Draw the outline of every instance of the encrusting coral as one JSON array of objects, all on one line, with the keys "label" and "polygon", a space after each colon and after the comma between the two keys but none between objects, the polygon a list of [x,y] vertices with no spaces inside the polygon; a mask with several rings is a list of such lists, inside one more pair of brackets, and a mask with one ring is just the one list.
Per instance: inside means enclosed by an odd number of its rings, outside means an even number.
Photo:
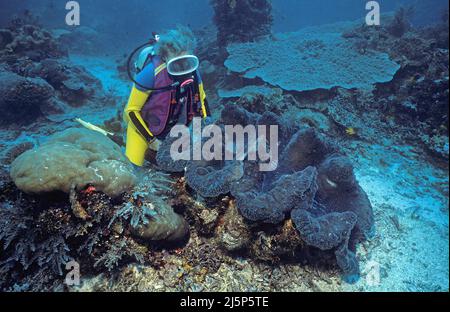
[{"label": "encrusting coral", "polygon": [[103,135],[86,129],[73,128],[54,135],[44,144],[19,156],[11,165],[11,176],[17,187],[27,193],[38,194],[59,191],[69,193],[72,187],[82,189],[89,184],[111,196],[117,196],[133,187],[137,181],[133,169],[121,152],[120,147]]}]

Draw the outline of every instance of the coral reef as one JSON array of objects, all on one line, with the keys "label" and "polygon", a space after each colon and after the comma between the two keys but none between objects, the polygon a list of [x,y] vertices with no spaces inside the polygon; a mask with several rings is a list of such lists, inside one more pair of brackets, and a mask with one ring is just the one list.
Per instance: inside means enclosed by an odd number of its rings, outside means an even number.
[{"label": "coral reef", "polygon": [[171,204],[177,212],[184,214],[187,220],[199,235],[206,237],[213,237],[216,228],[220,222],[222,215],[227,208],[227,198],[224,198],[218,202],[216,198],[212,199],[203,199],[196,196],[192,189],[187,185],[185,177],[180,177],[175,185],[175,192],[170,201]]},{"label": "coral reef", "polygon": [[386,27],[389,33],[393,36],[397,37],[401,37],[408,31],[412,28],[410,20],[414,13],[414,6],[409,6],[407,7],[403,6],[398,9],[392,19]]},{"label": "coral reef", "polygon": [[[56,29],[52,31],[52,34],[59,46],[63,46],[69,50],[73,53],[80,53],[84,54],[89,53],[95,54],[102,48],[100,39],[101,37],[99,33],[95,30],[89,27],[85,26],[80,26],[74,28],[70,30],[62,29]],[[78,44],[83,41],[83,45]]]},{"label": "coral reef", "polygon": [[32,121],[41,115],[41,107],[46,107],[54,92],[54,88],[41,78],[25,78],[11,72],[2,70],[0,73],[0,113],[2,116],[0,123],[24,123]]},{"label": "coral reef", "polygon": [[[80,194],[79,201],[83,201],[90,218],[86,221],[76,218],[70,211],[70,205],[57,201],[50,204],[31,198],[23,198],[13,203],[7,203],[1,207],[0,212],[2,220],[0,238],[3,243],[1,260],[1,288],[6,290],[8,286],[18,283],[17,274],[22,274],[21,283],[29,285],[30,290],[50,290],[61,289],[62,276],[67,262],[86,256],[82,263],[86,266],[89,258],[93,262],[112,257],[121,258],[123,254],[114,250],[109,250],[111,242],[106,233],[106,220],[110,219],[107,199],[97,194]],[[127,253],[134,249],[128,248]]]},{"label": "coral reef", "polygon": [[168,242],[181,240],[187,236],[189,230],[184,218],[174,212],[172,207],[166,202],[155,196],[152,201],[148,203],[155,210],[150,215],[151,219],[142,225],[134,226],[132,233],[136,236],[147,241],[157,241]]},{"label": "coral reef", "polygon": [[[288,219],[284,223],[270,229],[264,228],[250,228],[253,233],[249,244],[248,251],[249,257],[277,266],[285,262],[293,261],[300,262],[302,261],[302,257],[311,252],[309,247],[302,238],[298,231],[293,224],[292,220]],[[322,260],[328,258],[325,254],[322,256]],[[317,260],[311,262],[317,265]],[[328,261],[332,263],[333,259]]]},{"label": "coral reef", "polygon": [[258,38],[270,34],[273,20],[272,13],[272,5],[270,1],[266,0],[210,0],[215,12],[214,18],[214,22],[218,28],[217,41],[222,47],[232,42],[244,42],[253,41]]},{"label": "coral reef", "polygon": [[249,79],[259,78],[268,83],[288,91],[305,91],[319,89],[330,89],[338,86],[349,89],[355,88],[364,89],[371,89],[374,84],[391,81],[400,67],[397,63],[390,60],[388,54],[372,51],[362,54],[355,50],[352,44],[342,37],[342,27],[321,31],[320,26],[316,29],[307,28],[296,33],[282,34],[276,34],[276,40],[266,38],[255,42],[230,44],[227,48],[229,55],[224,65],[233,72],[238,73]]},{"label": "coral reef", "polygon": [[74,187],[81,189],[87,185],[91,185],[111,196],[116,196],[128,190],[135,185],[136,179],[131,166],[126,160],[118,146],[106,137],[101,134],[85,129],[72,128],[53,136],[44,144],[19,156],[11,165],[11,176],[13,180],[20,189],[27,193],[39,194],[57,191],[68,193]]},{"label": "coral reef", "polygon": [[0,29],[0,61],[1,65],[0,88],[0,110],[1,114],[0,125],[22,125],[34,121],[40,117],[52,117],[56,114],[68,113],[73,107],[88,106],[97,107],[104,102],[105,95],[100,82],[89,74],[84,68],[74,65],[68,58],[68,54],[50,32],[41,27],[33,16],[28,13],[23,16],[14,19],[6,29]]},{"label": "coral reef", "polygon": [[67,51],[60,49],[53,39],[52,34],[36,25],[22,24],[24,25],[15,24],[8,29],[3,29],[0,31],[1,41],[1,46],[2,50],[0,54],[3,56],[5,54],[13,54],[27,57],[34,61],[40,61],[46,58],[53,57],[59,57],[67,55]]},{"label": "coral reef", "polygon": [[[67,290],[67,286],[63,285],[66,262],[74,260],[79,263],[84,276],[101,273],[112,274],[119,268],[129,263],[157,263],[158,254],[150,253],[149,248],[156,242],[170,242],[184,238],[187,234],[188,228],[186,223],[180,215],[175,214],[169,203],[168,195],[172,192],[172,180],[165,175],[154,171],[144,172],[141,181],[134,190],[114,199],[91,187],[78,190],[72,189],[69,195],[53,195],[39,196],[23,194],[10,182],[0,186],[0,240],[1,244],[0,267],[0,289],[16,291],[47,290]],[[198,254],[199,261],[204,258]]]},{"label": "coral reef", "polygon": [[123,228],[125,224],[129,223],[130,227],[130,231],[133,236],[147,242],[158,242],[162,243],[169,242],[177,242],[187,237],[189,230],[187,223],[182,216],[176,213],[172,207],[167,196],[173,190],[173,183],[170,178],[163,174],[155,171],[148,171],[145,175],[141,176],[139,182],[134,189],[128,201],[120,208],[115,213],[109,226]]},{"label": "coral reef", "polygon": [[33,148],[34,148],[34,143],[30,141],[25,141],[25,142],[15,145],[7,149],[3,161],[6,165],[10,165],[16,158],[25,152]]},{"label": "coral reef", "polygon": [[[281,157],[277,170],[272,173],[259,173],[257,162],[243,160],[243,176],[224,187],[220,176],[231,164],[224,162],[171,162],[167,153],[170,141],[165,142],[157,156],[161,169],[184,174],[183,182],[194,193],[178,199],[189,204],[184,210],[197,233],[209,237],[215,226],[214,238],[227,255],[248,258],[282,266],[283,261],[295,261],[334,270],[336,264],[348,281],[353,282],[360,273],[365,274],[364,267],[359,268],[359,261],[370,253],[363,248],[356,250],[358,243],[369,239],[374,240],[375,218],[367,192],[373,201],[374,191],[370,186],[379,187],[361,179],[365,190],[358,184],[348,152],[354,160],[366,157],[367,147],[371,144],[403,146],[406,142],[419,147],[423,144],[433,153],[448,159],[448,114],[445,109],[448,98],[448,32],[444,24],[424,29],[409,28],[406,11],[390,19],[380,27],[365,27],[353,22],[307,29],[302,37],[283,44],[296,35],[276,36],[270,47],[276,46],[280,42],[281,51],[287,54],[301,52],[305,63],[321,59],[322,51],[335,44],[337,51],[346,51],[346,60],[337,60],[335,70],[338,74],[321,75],[320,79],[329,79],[308,87],[309,77],[296,79],[295,83],[306,85],[290,93],[288,88],[281,86],[282,92],[263,92],[256,94],[253,90],[260,89],[265,76],[254,75],[241,77],[233,74],[227,77],[219,74],[217,86],[223,96],[220,100],[222,110],[218,124],[279,124]],[[345,61],[378,59],[386,71],[385,78],[354,75],[358,71],[352,68],[350,78],[358,77],[357,83],[346,85],[330,81],[346,72]],[[260,73],[262,68],[278,58],[263,59],[264,53],[256,53],[256,63],[250,58],[237,65],[248,65],[248,71]],[[272,84],[278,86],[286,81],[285,71],[278,68],[277,77]],[[231,44],[228,49],[259,46],[257,43]],[[358,162],[358,172],[372,170],[367,161]],[[223,202],[229,203],[225,209],[217,209],[210,201]],[[382,235],[376,235],[376,244],[385,244]],[[387,161],[384,155],[379,155],[382,169]],[[215,55],[210,60],[211,66],[219,66]],[[401,228],[398,218],[393,218],[394,227]],[[292,47],[294,42],[302,42],[298,47]],[[414,153],[424,154],[419,148]],[[270,40],[261,39],[262,44]],[[179,201],[177,207],[184,207]],[[304,51],[319,52],[309,54]]]},{"label": "coral reef", "polygon": [[[99,81],[67,59],[61,43],[67,43],[77,32],[47,32],[29,16],[17,19],[6,29],[0,29],[0,123],[9,126],[2,133],[0,179],[0,289],[8,291],[77,290],[63,284],[66,262],[74,260],[80,263],[83,277],[81,290],[122,291],[257,291],[362,290],[363,282],[352,286],[340,282],[339,271],[351,282],[367,273],[366,263],[373,259],[381,260],[383,284],[377,289],[396,288],[390,283],[399,281],[387,275],[404,275],[402,266],[387,268],[394,254],[409,265],[411,249],[422,255],[438,248],[431,244],[416,245],[420,225],[440,239],[449,226],[439,227],[424,214],[448,213],[448,208],[439,206],[448,199],[448,174],[437,178],[423,168],[425,156],[421,149],[396,147],[395,142],[423,145],[431,154],[448,159],[448,26],[444,24],[418,30],[410,27],[407,11],[400,11],[380,27],[357,27],[352,23],[310,28],[302,32],[271,37],[270,47],[281,48],[281,62],[300,57],[304,72],[292,81],[283,68],[277,73],[266,70],[262,54],[255,58],[257,66],[240,60],[231,66],[248,66],[249,76],[228,75],[223,63],[226,57],[223,46],[229,43],[232,54],[257,47],[269,41],[271,19],[269,1],[254,1],[213,1],[219,33],[207,28],[198,31],[202,46],[199,53],[202,75],[217,124],[279,125],[280,162],[275,172],[261,173],[257,161],[173,161],[170,156],[171,137],[165,140],[156,156],[157,166],[133,172],[118,147],[106,137],[86,130],[72,129],[41,142],[41,137],[66,128],[75,114],[93,106],[106,107]],[[123,147],[122,115],[95,116],[95,123],[115,134],[114,141]],[[383,77],[365,75],[347,63],[374,61],[381,66]],[[406,276],[400,288],[445,289],[439,282],[416,287]],[[426,262],[409,271],[423,277]],[[374,217],[371,201],[376,209],[378,235],[374,237]],[[95,35],[90,29],[78,29],[87,38]],[[49,128],[33,122],[44,116]],[[433,185],[441,194],[429,188],[416,188],[418,184]],[[330,58],[331,49],[348,55]],[[223,19],[232,15],[233,25],[224,24]],[[12,126],[21,123],[27,125],[26,131]],[[316,62],[329,63],[327,69],[316,66]],[[276,58],[268,54],[268,67]],[[251,19],[240,15],[254,12]],[[321,77],[307,73],[321,71]],[[360,249],[358,243],[370,238]],[[57,118],[64,122],[55,127]],[[408,181],[407,174],[416,177]]]},{"label": "coral reef", "polygon": [[[404,7],[384,25],[375,28],[362,25],[346,31],[343,36],[348,40],[353,43],[355,50],[371,49],[387,53],[401,66],[393,81],[385,84],[369,95],[358,90],[341,98],[342,93],[331,101],[330,113],[337,122],[349,126],[352,118],[354,124],[358,119],[362,123],[356,127],[363,131],[362,137],[370,141],[370,137],[378,136],[373,132],[391,133],[400,142],[406,141],[416,145],[422,145],[434,155],[448,159],[448,102],[449,98],[448,85],[448,14],[435,25],[420,29],[410,28],[408,10]],[[374,123],[372,127],[363,127],[369,122]]]}]

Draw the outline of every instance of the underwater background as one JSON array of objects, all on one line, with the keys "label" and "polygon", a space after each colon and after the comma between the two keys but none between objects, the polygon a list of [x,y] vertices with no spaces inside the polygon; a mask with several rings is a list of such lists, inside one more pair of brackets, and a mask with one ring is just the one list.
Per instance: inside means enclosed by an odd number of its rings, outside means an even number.
[{"label": "underwater background", "polygon": [[[80,0],[81,25],[66,26],[66,1],[52,0],[1,1],[0,7],[0,290],[5,291],[374,291],[448,292],[449,288],[448,92],[448,0],[380,0],[381,26],[366,26],[366,1],[356,0],[200,0],[130,1]],[[280,128],[280,165],[271,176],[255,172],[254,163],[173,163],[166,155],[168,144],[163,143],[157,155],[149,155],[145,168],[136,172],[124,155],[127,129],[122,116],[132,85],[126,74],[128,57],[134,49],[151,38],[153,32],[161,33],[178,25],[189,26],[196,36],[200,70],[214,121],[220,124],[277,124]],[[64,279],[74,262],[80,266],[81,284],[72,286]],[[108,131],[108,136],[82,127],[77,117]]]}]

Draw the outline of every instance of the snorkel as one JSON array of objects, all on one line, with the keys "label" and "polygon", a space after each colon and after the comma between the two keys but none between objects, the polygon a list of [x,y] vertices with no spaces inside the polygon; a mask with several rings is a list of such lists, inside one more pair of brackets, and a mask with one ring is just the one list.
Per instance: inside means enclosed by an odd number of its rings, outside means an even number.
[{"label": "snorkel", "polygon": [[199,66],[199,59],[193,55],[183,55],[170,59],[167,63],[167,70],[169,75],[175,82],[165,87],[155,88],[150,88],[143,85],[136,81],[131,69],[131,64],[134,57],[139,51],[141,51],[137,61],[135,62],[134,67],[137,73],[142,71],[149,59],[155,55],[153,46],[159,41],[159,35],[153,33],[154,38],[153,38],[148,42],[137,47],[129,56],[127,64],[127,72],[130,80],[136,85],[145,90],[152,91],[162,91],[174,89],[179,86],[184,87],[194,82],[194,74]]}]

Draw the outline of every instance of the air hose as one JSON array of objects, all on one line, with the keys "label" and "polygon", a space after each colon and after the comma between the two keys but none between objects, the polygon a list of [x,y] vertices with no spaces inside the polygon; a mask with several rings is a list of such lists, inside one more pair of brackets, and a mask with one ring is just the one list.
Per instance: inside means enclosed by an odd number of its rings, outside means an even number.
[{"label": "air hose", "polygon": [[152,45],[152,43],[145,43],[136,48],[130,55],[128,58],[127,65],[127,71],[129,78],[134,84],[138,86],[144,90],[151,91],[164,91],[171,90],[179,86],[179,82],[174,82],[174,83],[164,87],[156,88],[150,88],[141,84],[135,80],[131,71],[131,63],[133,58],[138,51],[149,45]]}]

